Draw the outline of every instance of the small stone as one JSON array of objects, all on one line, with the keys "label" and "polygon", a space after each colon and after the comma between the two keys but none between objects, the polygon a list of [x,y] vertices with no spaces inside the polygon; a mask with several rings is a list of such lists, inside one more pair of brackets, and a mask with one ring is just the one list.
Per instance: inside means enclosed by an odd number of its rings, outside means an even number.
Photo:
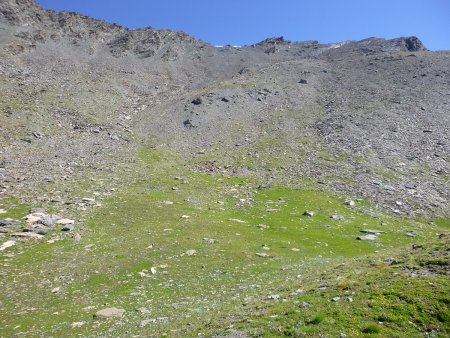
[{"label": "small stone", "polygon": [[17,233],[12,233],[11,236],[14,237],[31,238],[39,239],[43,238],[43,235],[40,235],[36,233],[32,232],[15,232]]},{"label": "small stone", "polygon": [[185,252],[187,253],[184,253],[188,256],[192,256],[196,254],[196,250],[192,249],[189,250]]},{"label": "small stone", "polygon": [[71,327],[74,328],[78,328],[83,326],[83,324],[84,326],[86,322],[75,322],[71,324]]},{"label": "small stone", "polygon": [[54,293],[58,293],[60,291],[60,287],[56,287],[52,289],[51,292]]},{"label": "small stone", "polygon": [[191,217],[188,215],[183,215],[179,218],[185,219],[189,219]]},{"label": "small stone", "polygon": [[347,200],[346,202],[345,200],[345,205],[352,207],[356,205],[355,201],[351,200]]},{"label": "small stone", "polygon": [[66,225],[60,230],[65,232],[73,230],[75,226],[74,224],[68,224]]},{"label": "small stone", "polygon": [[302,308],[308,308],[312,305],[306,302],[302,302],[301,307]]},{"label": "small stone", "polygon": [[46,216],[44,213],[32,213],[34,214],[30,214],[26,216],[25,217],[26,223],[30,225],[36,223],[42,219]]},{"label": "small stone", "polygon": [[20,224],[20,222],[11,218],[7,218],[3,219],[0,219],[0,227],[7,227],[16,225]]},{"label": "small stone", "polygon": [[269,257],[269,254],[265,253],[256,253],[257,256],[262,257]]},{"label": "small stone", "polygon": [[95,202],[95,199],[93,198],[82,198],[82,202],[86,204],[91,204]]},{"label": "small stone", "polygon": [[370,234],[377,235],[385,233],[386,232],[378,230],[366,229],[362,229],[364,230],[360,230],[360,232]]},{"label": "small stone", "polygon": [[199,96],[198,98],[196,98],[191,102],[193,103],[191,104],[198,105],[202,104],[202,100]]},{"label": "small stone", "polygon": [[204,241],[208,244],[214,244],[216,240],[212,238],[203,238],[203,242]]},{"label": "small stone", "polygon": [[33,208],[29,210],[29,214],[40,213],[45,214],[46,212],[47,211],[43,208]]},{"label": "small stone", "polygon": [[340,297],[335,297],[331,299],[331,301],[336,302],[338,302],[340,299]]},{"label": "small stone", "polygon": [[65,225],[74,224],[75,222],[74,220],[68,219],[61,219],[56,222],[56,223],[61,225]]},{"label": "small stone", "polygon": [[345,218],[343,216],[339,215],[332,215],[329,217],[333,220],[344,220]]},{"label": "small stone", "polygon": [[94,318],[107,318],[122,317],[125,312],[125,310],[116,308],[112,307],[114,308],[107,308],[99,311],[94,314]]},{"label": "small stone", "polygon": [[357,239],[360,240],[365,241],[370,240],[370,241],[378,239],[376,238],[378,237],[372,234],[368,234],[370,235],[360,236],[358,236]]},{"label": "small stone", "polygon": [[167,205],[172,205],[175,204],[171,201],[163,201],[162,204]]},{"label": "small stone", "polygon": [[155,319],[144,319],[146,320],[142,320],[140,323],[140,327],[144,327],[150,324],[156,323],[157,320]]},{"label": "small stone", "polygon": [[299,83],[302,84],[307,84],[307,80],[304,79],[300,79]]},{"label": "small stone", "polygon": [[231,218],[231,219],[228,220],[230,221],[240,223],[246,223],[248,222],[238,219]]},{"label": "small stone", "polygon": [[280,296],[276,294],[277,295],[270,295],[269,294],[268,299],[276,300],[280,299]]},{"label": "small stone", "polygon": [[156,268],[154,267],[153,266],[150,270],[153,275],[155,275],[157,272]]},{"label": "small stone", "polygon": [[7,211],[3,209],[0,209],[0,214],[5,214]]},{"label": "small stone", "polygon": [[270,227],[267,225],[263,224],[260,224],[256,225],[257,228],[262,229],[267,229]]},{"label": "small stone", "polygon": [[419,235],[411,233],[406,233],[405,236],[412,237],[416,237]]},{"label": "small stone", "polygon": [[15,245],[17,241],[9,240],[5,242],[0,246],[0,251],[4,251],[6,249]]},{"label": "small stone", "polygon": [[295,248],[290,249],[294,252],[298,252],[301,250],[297,248]]},{"label": "small stone", "polygon": [[303,214],[305,216],[312,217],[316,214],[312,211],[305,211]]}]

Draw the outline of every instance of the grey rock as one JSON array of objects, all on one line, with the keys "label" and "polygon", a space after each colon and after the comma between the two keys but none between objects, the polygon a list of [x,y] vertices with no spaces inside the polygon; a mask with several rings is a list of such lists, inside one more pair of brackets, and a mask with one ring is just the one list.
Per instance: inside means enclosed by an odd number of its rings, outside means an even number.
[{"label": "grey rock", "polygon": [[405,236],[412,237],[416,237],[419,235],[412,233],[406,233]]},{"label": "grey rock", "polygon": [[305,211],[303,214],[305,216],[312,217],[316,214],[312,211]]},{"label": "grey rock", "polygon": [[94,318],[110,318],[121,317],[124,315],[125,311],[124,309],[116,308],[112,307],[114,308],[106,308],[99,311],[94,314]]},{"label": "grey rock", "polygon": [[33,229],[35,233],[40,234],[38,235],[43,235],[43,236],[47,235],[53,231],[53,229],[49,228],[35,228],[37,229]]},{"label": "grey rock", "polygon": [[198,98],[195,98],[192,102],[192,104],[196,105],[200,105],[202,104],[202,100],[199,96]]},{"label": "grey rock", "polygon": [[41,213],[45,214],[46,212],[47,211],[43,208],[33,208],[29,210],[29,214],[40,213]]},{"label": "grey rock", "polygon": [[377,239],[377,236],[376,236],[372,234],[367,234],[369,235],[362,236],[358,236],[357,238],[358,240],[367,241],[372,241]]},{"label": "grey rock", "polygon": [[9,227],[13,226],[21,224],[20,223],[20,221],[10,218],[6,218],[4,219],[0,219],[0,227]]},{"label": "grey rock", "polygon": [[379,234],[383,234],[386,232],[384,231],[369,229],[363,229],[361,230],[360,231],[360,232],[368,234],[379,235]]},{"label": "grey rock", "polygon": [[68,224],[66,225],[60,230],[65,232],[73,230],[75,227],[75,225],[73,224]]}]

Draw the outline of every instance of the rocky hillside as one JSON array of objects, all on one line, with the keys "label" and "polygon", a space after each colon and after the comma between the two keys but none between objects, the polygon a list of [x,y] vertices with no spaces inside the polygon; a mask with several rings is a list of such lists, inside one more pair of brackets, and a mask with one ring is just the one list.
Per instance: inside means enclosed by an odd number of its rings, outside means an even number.
[{"label": "rocky hillside", "polygon": [[[43,326],[35,329],[15,316],[43,303],[85,335],[107,331],[103,324],[75,320],[89,313],[91,296],[96,307],[120,299],[140,308],[152,308],[129,295],[141,295],[141,281],[158,288],[159,319],[154,319],[160,333],[181,326],[187,328],[186,308],[197,301],[199,314],[215,309],[229,315],[227,326],[248,321],[245,313],[235,313],[239,302],[249,304],[253,315],[259,307],[260,293],[267,293],[277,302],[275,280],[287,295],[298,269],[342,263],[341,259],[380,251],[381,255],[417,240],[430,241],[448,225],[450,138],[450,52],[429,52],[417,37],[402,37],[390,40],[375,38],[324,45],[316,41],[291,42],[277,36],[249,46],[213,46],[181,32],[148,28],[133,30],[75,13],[45,10],[32,0],[1,0],[0,5],[0,218],[0,247],[6,276],[16,276],[23,285],[31,285],[26,273],[14,270],[19,263],[41,278],[40,287],[55,290],[59,302],[16,291],[11,278],[0,280],[15,302],[0,298],[0,306],[8,309],[1,321],[26,326],[28,335],[58,335],[65,330],[42,312]],[[140,323],[134,308],[125,308],[131,316],[110,329],[114,335],[126,335],[129,323]],[[380,229],[370,234],[374,245],[354,241],[359,231],[370,227]],[[409,334],[443,330],[437,323],[432,328],[419,325]],[[127,256],[117,238],[132,243]],[[0,324],[10,334],[20,334],[14,325]],[[184,276],[178,275],[185,267],[184,259],[194,260]],[[62,311],[67,297],[78,305]],[[209,325],[201,315],[193,327]],[[386,335],[403,330],[394,325]],[[223,283],[223,295],[217,296],[216,289]],[[302,279],[320,289],[320,282]],[[35,246],[20,238],[39,240]],[[284,270],[288,271],[276,277],[270,272]],[[52,252],[47,243],[59,243]],[[213,298],[201,300],[202,291]],[[152,234],[151,243],[141,234]],[[179,304],[174,300],[186,292]],[[54,259],[63,256],[64,265]],[[154,261],[148,263],[147,250]],[[43,276],[44,269],[53,279]]]}]

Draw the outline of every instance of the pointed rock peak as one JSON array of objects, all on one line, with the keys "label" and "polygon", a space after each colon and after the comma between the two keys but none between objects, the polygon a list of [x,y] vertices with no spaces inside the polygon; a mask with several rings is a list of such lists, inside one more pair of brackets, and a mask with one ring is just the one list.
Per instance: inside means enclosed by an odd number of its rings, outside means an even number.
[{"label": "pointed rock peak", "polygon": [[268,38],[256,44],[257,45],[272,45],[287,44],[291,42],[286,40],[285,40],[283,36],[279,36],[281,37],[274,37]]},{"label": "pointed rock peak", "polygon": [[410,36],[412,37],[404,37],[399,39],[402,39],[404,42],[405,46],[408,51],[426,51],[427,49],[419,38],[415,36]]}]

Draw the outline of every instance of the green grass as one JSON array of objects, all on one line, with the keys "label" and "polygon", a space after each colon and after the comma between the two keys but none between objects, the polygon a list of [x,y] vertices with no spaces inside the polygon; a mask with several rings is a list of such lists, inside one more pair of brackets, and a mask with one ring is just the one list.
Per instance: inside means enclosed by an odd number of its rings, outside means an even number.
[{"label": "green grass", "polygon": [[[96,336],[101,335],[116,336],[147,335],[189,336],[222,334],[232,327],[256,336],[315,336],[321,333],[334,334],[340,330],[352,336],[361,334],[370,324],[379,325],[381,313],[386,315],[380,334],[390,334],[408,329],[413,336],[423,329],[444,329],[448,317],[443,307],[449,299],[442,291],[448,283],[437,277],[411,279],[411,288],[405,288],[406,279],[392,278],[392,267],[382,262],[361,263],[361,257],[385,255],[415,243],[424,243],[440,229],[440,225],[405,221],[386,216],[372,217],[346,207],[341,198],[313,190],[296,190],[280,186],[269,189],[257,189],[261,182],[253,178],[228,177],[191,173],[189,165],[177,156],[160,149],[141,150],[140,160],[126,165],[134,171],[128,187],[103,202],[103,206],[92,210],[85,224],[81,240],[75,241],[70,236],[52,235],[56,242],[22,242],[9,250],[14,256],[0,256],[3,275],[0,280],[0,331],[2,336]],[[95,311],[111,306],[125,308],[126,314],[122,319],[100,320],[92,318]],[[387,231],[374,242],[356,241],[362,227]],[[141,320],[156,319],[154,323],[141,328]],[[413,231],[420,235],[416,238],[405,237],[403,233]],[[344,220],[336,221],[329,219],[333,213],[343,216]],[[409,327],[404,321],[411,315],[416,325]],[[303,216],[306,210],[316,212],[314,217]],[[187,250],[196,250],[196,255],[186,256]],[[341,296],[340,302],[329,302],[335,296]],[[413,260],[404,263],[424,267]],[[16,217],[26,208],[18,206]],[[428,265],[443,267],[425,259]],[[269,299],[269,295],[279,295],[280,299]],[[353,304],[346,300],[347,295],[354,298]],[[204,238],[213,238],[215,243],[208,243]],[[266,253],[269,257],[259,257],[256,253]],[[303,302],[310,303],[309,307],[301,308]],[[438,285],[430,291],[432,281]],[[50,291],[60,286],[59,293]],[[434,315],[426,315],[431,308]]]}]

